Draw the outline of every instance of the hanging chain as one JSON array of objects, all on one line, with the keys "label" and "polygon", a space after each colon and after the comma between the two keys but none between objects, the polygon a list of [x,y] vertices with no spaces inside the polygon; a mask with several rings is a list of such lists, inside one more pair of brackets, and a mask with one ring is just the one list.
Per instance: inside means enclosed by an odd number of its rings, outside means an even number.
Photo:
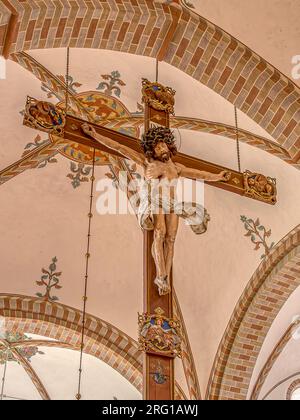
[{"label": "hanging chain", "polygon": [[82,325],[81,343],[80,352],[80,363],[79,370],[78,391],[76,397],[77,400],[81,400],[81,392],[82,372],[83,360],[84,344],[85,330],[86,318],[87,296],[88,286],[89,264],[90,257],[91,233],[92,222],[93,212],[92,214],[93,208],[94,194],[95,172],[95,158],[96,150],[94,147],[93,156],[93,161],[91,181],[90,195],[89,210],[88,217],[89,221],[88,223],[87,246],[87,251],[85,256],[86,258],[85,276],[84,291],[83,302]]},{"label": "hanging chain", "polygon": [[8,357],[9,353],[9,349],[7,347],[6,354],[6,358],[5,362],[4,371],[2,379],[2,383],[1,390],[0,400],[2,401],[4,397],[4,391],[6,376],[7,371]]},{"label": "hanging chain", "polygon": [[66,71],[66,83],[65,102],[65,110],[67,116],[69,105],[69,92],[70,74],[70,49],[71,48],[67,47],[67,52]]},{"label": "hanging chain", "polygon": [[238,118],[237,108],[238,107],[234,106],[235,116],[235,122],[236,134],[237,150],[238,168],[239,172],[241,172],[241,161],[240,144],[239,135]]}]

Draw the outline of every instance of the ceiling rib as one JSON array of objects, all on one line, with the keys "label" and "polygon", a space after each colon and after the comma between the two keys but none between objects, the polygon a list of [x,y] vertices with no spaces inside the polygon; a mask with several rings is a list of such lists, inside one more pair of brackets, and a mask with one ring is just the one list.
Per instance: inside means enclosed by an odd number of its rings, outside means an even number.
[{"label": "ceiling rib", "polygon": [[175,34],[178,27],[179,20],[181,15],[181,11],[180,10],[170,6],[170,9],[172,17],[171,25],[170,26],[163,41],[159,51],[157,55],[157,60],[159,61],[163,61],[167,53],[172,40],[173,40]]},{"label": "ceiling rib", "polygon": [[26,359],[26,358],[21,355],[17,348],[10,344],[17,344],[15,343],[11,343],[7,340],[1,339],[0,342],[1,346],[5,347],[7,350],[11,352],[16,360],[23,368],[36,388],[43,400],[50,400],[50,397],[47,391],[42,382],[32,367]]},{"label": "ceiling rib", "polygon": [[2,0],[2,3],[10,10],[11,14],[7,27],[6,32],[2,54],[5,59],[9,58],[12,45],[15,39],[17,34],[18,26],[19,15],[16,9],[11,5],[9,1],[5,0]]},{"label": "ceiling rib", "polygon": [[[65,83],[60,80],[41,64],[28,54],[23,52],[11,54],[11,59],[27,70],[43,83],[46,83],[53,93],[58,96],[60,100],[64,100],[66,88]],[[176,116],[171,118],[171,126],[174,128],[198,131],[221,136],[235,140],[235,127],[226,124],[188,117],[178,117]],[[285,162],[293,165],[299,169],[299,165],[293,161],[287,150],[279,144],[261,136],[253,134],[246,130],[240,129],[240,140],[254,147],[256,147],[284,160]],[[100,125],[108,125],[112,128],[118,128],[132,124],[136,126],[142,124],[143,116],[133,113],[131,118],[120,118],[113,120],[102,120]],[[91,116],[79,99],[70,90],[70,105],[75,112],[81,117],[93,122]]]}]

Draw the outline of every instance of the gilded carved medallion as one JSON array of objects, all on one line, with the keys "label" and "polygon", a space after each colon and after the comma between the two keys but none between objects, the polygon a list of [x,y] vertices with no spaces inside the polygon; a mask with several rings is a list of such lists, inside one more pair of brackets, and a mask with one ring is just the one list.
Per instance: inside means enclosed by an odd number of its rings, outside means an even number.
[{"label": "gilded carved medallion", "polygon": [[277,191],[276,180],[275,178],[267,177],[261,174],[251,172],[247,170],[244,174],[245,196],[259,200],[268,203],[272,204],[276,204],[277,200]]},{"label": "gilded carved medallion", "polygon": [[44,101],[39,101],[31,97],[27,97],[24,118],[24,125],[51,134],[58,136],[63,136],[65,124],[66,120],[64,111],[51,103]]},{"label": "gilded carved medallion", "polygon": [[175,115],[174,107],[175,103],[175,90],[169,87],[166,87],[156,82],[152,83],[146,79],[142,79],[142,83],[143,89],[142,87],[143,102],[149,105],[156,110],[161,111],[165,111],[173,115]]},{"label": "gilded carved medallion", "polygon": [[157,308],[152,315],[147,313],[139,314],[139,342],[141,351],[159,353],[171,357],[181,357],[181,344],[182,340],[181,335],[181,329],[180,322],[174,319],[166,318],[161,308]]}]

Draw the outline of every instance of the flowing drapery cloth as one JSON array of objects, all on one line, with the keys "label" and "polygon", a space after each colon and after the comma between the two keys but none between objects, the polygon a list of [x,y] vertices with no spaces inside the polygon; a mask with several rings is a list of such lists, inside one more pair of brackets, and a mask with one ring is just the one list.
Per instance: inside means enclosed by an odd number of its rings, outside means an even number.
[{"label": "flowing drapery cloth", "polygon": [[138,211],[138,220],[141,228],[148,231],[154,230],[154,215],[162,212],[165,214],[169,214],[173,213],[176,214],[184,220],[187,225],[189,225],[195,234],[204,234],[207,230],[208,222],[210,221],[210,217],[206,209],[200,204],[193,202],[180,202],[170,196],[172,194],[166,194],[166,189],[164,195],[159,191],[160,186],[156,182],[150,181],[144,181],[140,191],[140,203]]}]

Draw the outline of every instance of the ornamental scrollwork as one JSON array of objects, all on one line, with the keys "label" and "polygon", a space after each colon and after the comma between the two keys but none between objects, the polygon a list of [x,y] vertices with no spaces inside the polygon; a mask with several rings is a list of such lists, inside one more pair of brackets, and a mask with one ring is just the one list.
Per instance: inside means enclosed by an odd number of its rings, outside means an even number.
[{"label": "ornamental scrollwork", "polygon": [[157,308],[154,314],[143,313],[145,314],[139,314],[139,347],[141,351],[164,355],[171,357],[181,357],[181,347],[182,339],[180,322],[177,320],[165,317],[164,312],[161,308]]},{"label": "ornamental scrollwork", "polygon": [[252,198],[271,204],[276,204],[277,200],[277,191],[276,180],[275,178],[267,177],[261,174],[257,173],[253,173],[247,170],[244,174],[245,196]]},{"label": "ornamental scrollwork", "polygon": [[39,101],[33,98],[29,97],[27,99],[25,111],[24,116],[24,125],[41,131],[60,136],[63,136],[64,132],[65,122],[66,124],[65,112],[51,103],[44,101]]},{"label": "ornamental scrollwork", "polygon": [[143,78],[142,81],[142,86],[143,103],[147,104],[156,110],[160,111],[164,111],[169,113],[173,115],[175,114],[174,110],[175,100],[175,90],[169,87],[166,87],[157,82],[153,83]]}]

